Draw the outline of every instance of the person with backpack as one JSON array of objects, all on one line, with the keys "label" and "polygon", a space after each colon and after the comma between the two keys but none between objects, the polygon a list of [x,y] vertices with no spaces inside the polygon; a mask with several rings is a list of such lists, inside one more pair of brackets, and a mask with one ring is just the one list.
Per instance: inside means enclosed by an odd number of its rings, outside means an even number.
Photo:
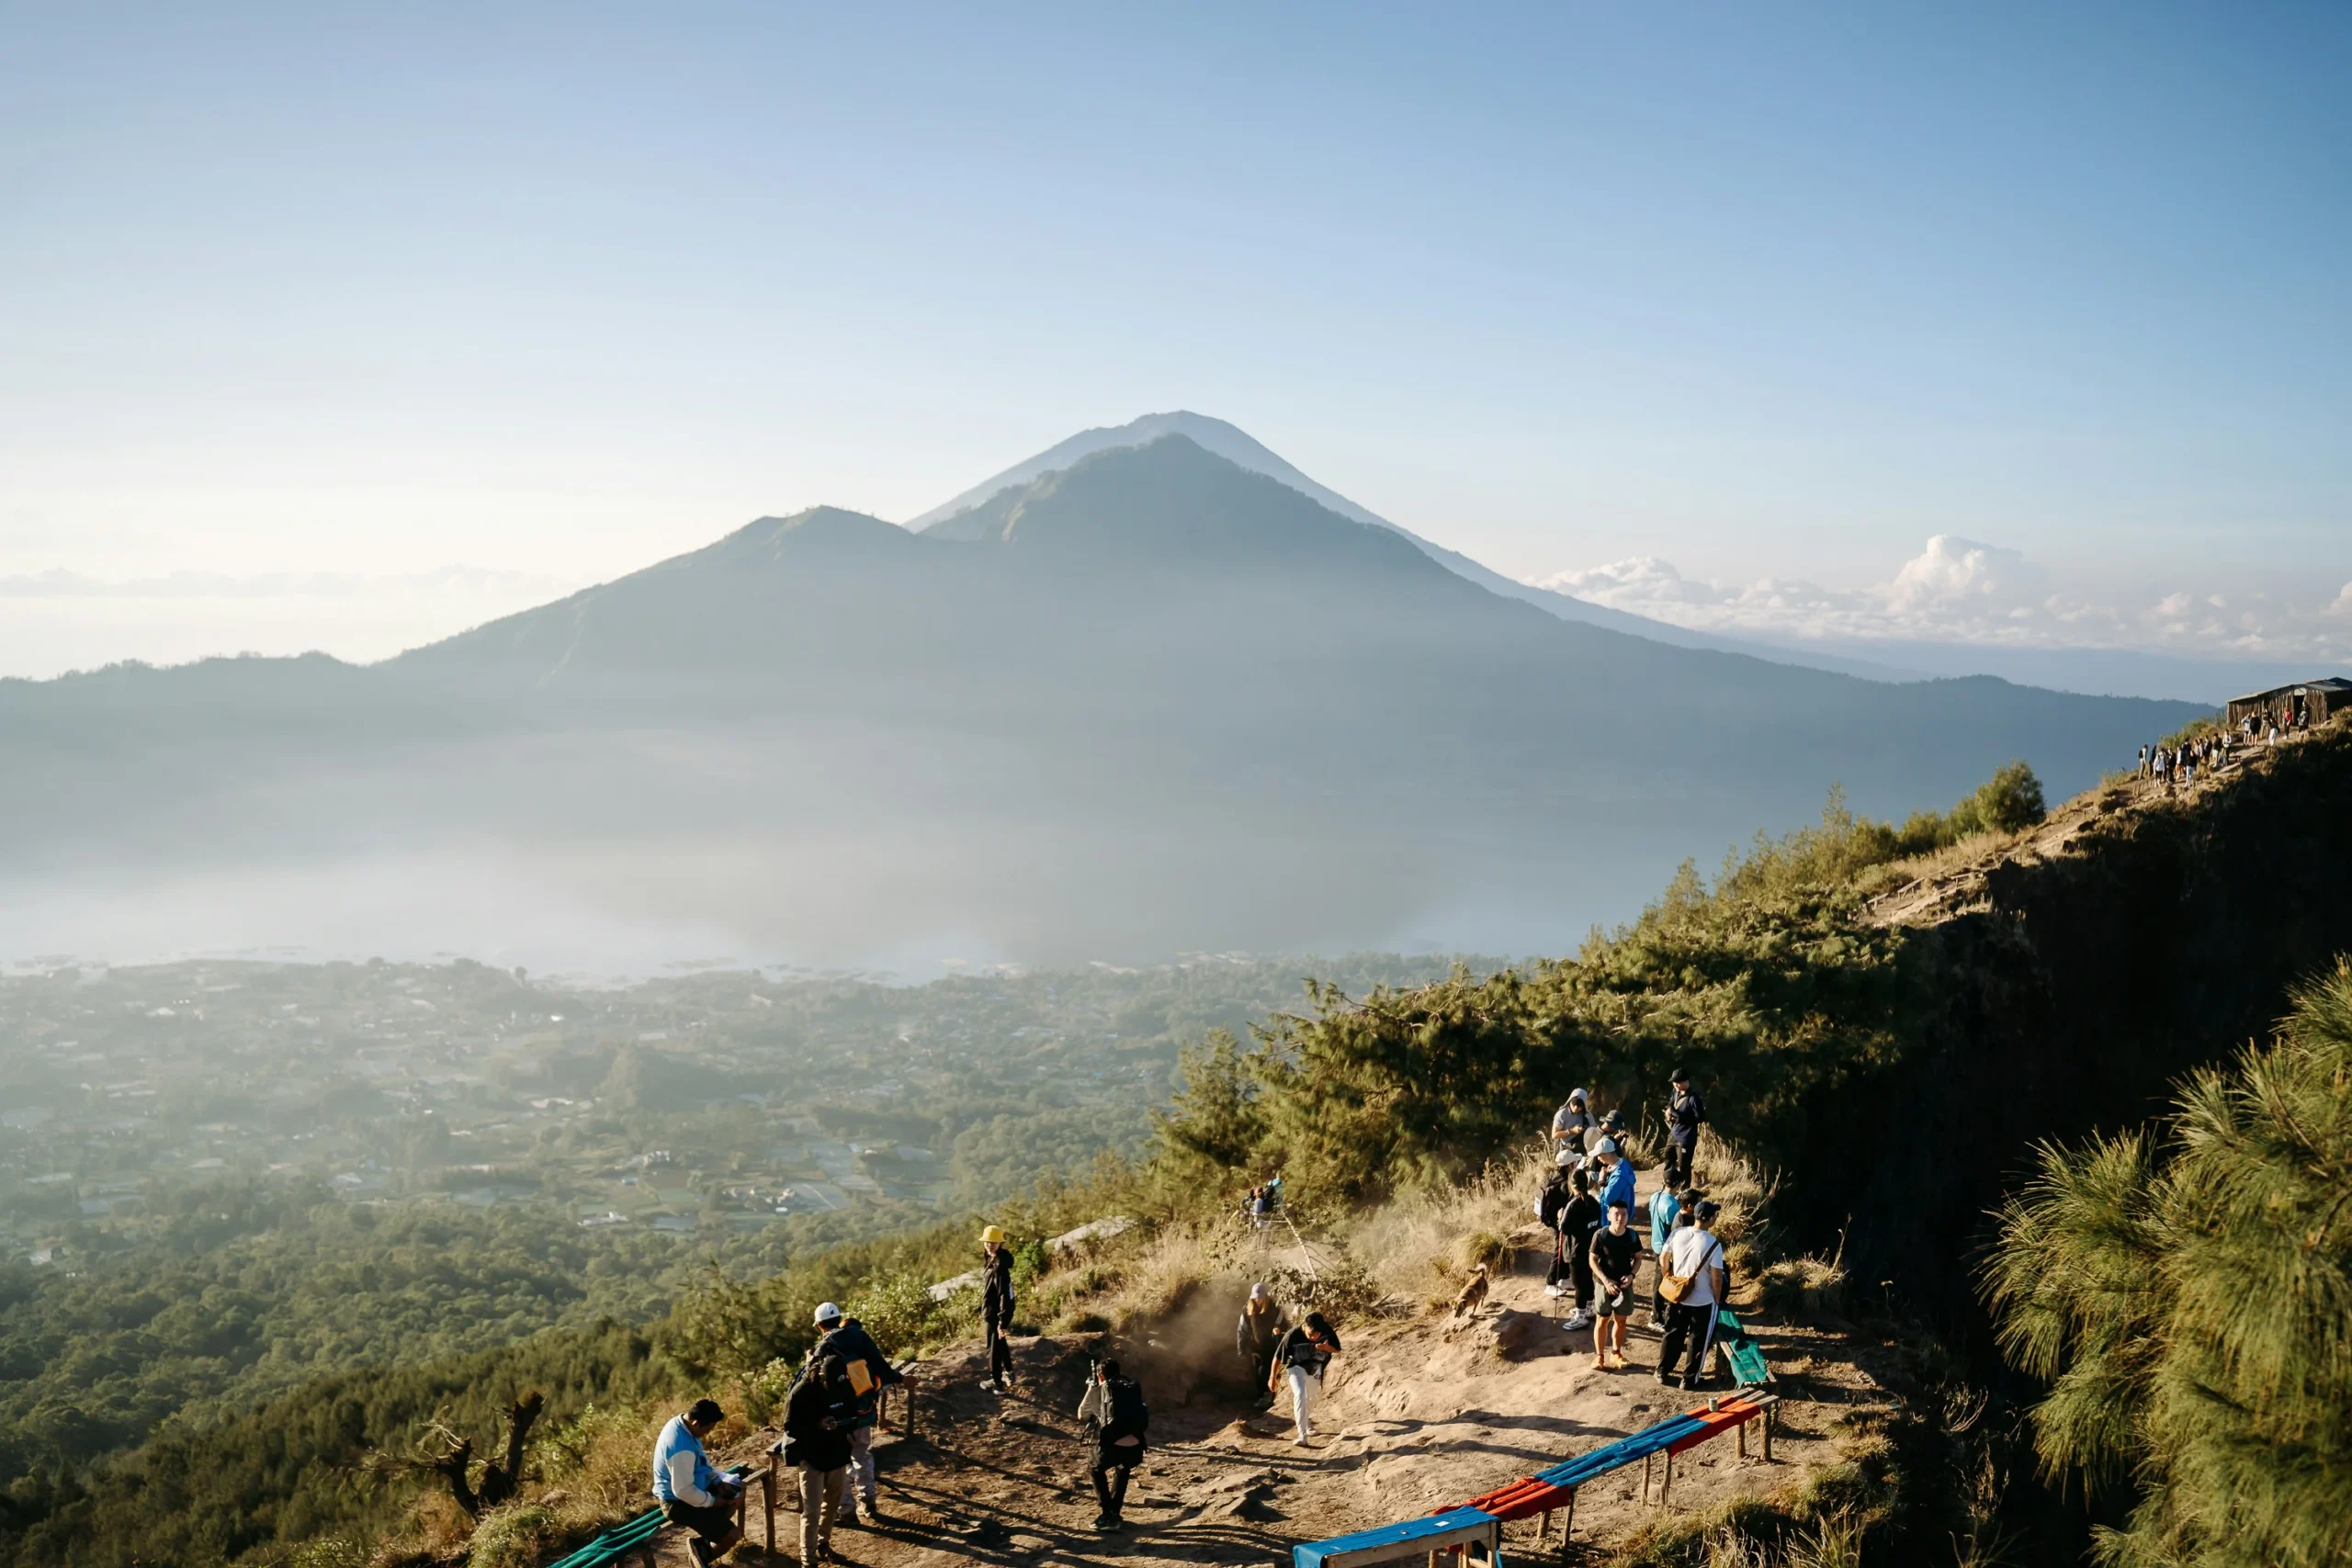
[{"label": "person with backpack", "polygon": [[1630,1227],[1631,1207],[1622,1199],[1609,1203],[1607,1225],[1593,1234],[1589,1248],[1591,1271],[1597,1283],[1594,1370],[1608,1370],[1610,1350],[1613,1340],[1617,1367],[1624,1367],[1627,1322],[1634,1309],[1634,1283],[1641,1255],[1640,1238]]},{"label": "person with backpack", "polygon": [[1688,1348],[1688,1367],[1680,1381],[1686,1390],[1697,1390],[1702,1383],[1702,1369],[1712,1343],[1715,1314],[1725,1281],[1726,1269],[1723,1247],[1710,1228],[1720,1209],[1713,1201],[1701,1201],[1693,1211],[1693,1224],[1674,1233],[1660,1263],[1661,1292],[1669,1303],[1657,1381],[1670,1385],[1675,1378],[1675,1367]]},{"label": "person with backpack", "polygon": [[700,1398],[683,1414],[673,1417],[660,1432],[653,1458],[652,1490],[666,1521],[693,1531],[688,1549],[695,1562],[705,1568],[733,1547],[742,1535],[733,1507],[741,1487],[709,1465],[702,1442],[724,1417],[716,1400]]},{"label": "person with backpack", "polygon": [[1668,1153],[1663,1179],[1668,1185],[1679,1189],[1690,1184],[1699,1128],[1707,1120],[1703,1103],[1692,1087],[1688,1069],[1678,1066],[1671,1075],[1669,1098],[1666,1111],[1668,1141]]},{"label": "person with backpack", "polygon": [[[1601,1223],[1602,1208],[1589,1191],[1589,1179],[1581,1168],[1570,1170],[1570,1197],[1561,1212],[1558,1229],[1562,1252],[1567,1260],[1569,1286],[1574,1294],[1574,1309],[1562,1326],[1571,1331],[1589,1325],[1593,1286],[1588,1252],[1590,1235]],[[1547,1294],[1555,1298],[1564,1292],[1556,1285],[1547,1287]]]},{"label": "person with backpack", "polygon": [[787,1395],[783,1425],[782,1460],[799,1472],[801,1568],[811,1568],[831,1558],[831,1534],[843,1509],[850,1471],[852,1435],[856,1420],[855,1399],[838,1357],[821,1356]]},{"label": "person with backpack", "polygon": [[1150,1411],[1136,1382],[1121,1375],[1120,1363],[1114,1359],[1098,1362],[1078,1411],[1078,1420],[1094,1427],[1094,1453],[1090,1473],[1102,1510],[1094,1522],[1097,1529],[1119,1529],[1123,1524],[1124,1501],[1133,1470],[1144,1458]]},{"label": "person with backpack", "polygon": [[[1267,1390],[1272,1377],[1275,1348],[1288,1325],[1279,1306],[1263,1282],[1254,1283],[1237,1323],[1236,1349],[1250,1366],[1250,1388]],[[1271,1406],[1272,1396],[1269,1391],[1261,1408]]]},{"label": "person with backpack", "polygon": [[828,1355],[840,1362],[856,1402],[857,1421],[851,1433],[852,1496],[843,1509],[842,1523],[856,1527],[860,1504],[868,1521],[879,1522],[877,1474],[872,1450],[884,1389],[905,1382],[855,1317],[845,1317],[838,1304],[827,1301],[816,1309],[814,1321],[821,1336],[808,1357],[808,1368]]},{"label": "person with backpack", "polygon": [[1294,1400],[1295,1446],[1306,1445],[1313,1433],[1309,1416],[1312,1391],[1319,1391],[1329,1361],[1341,1348],[1336,1331],[1320,1312],[1309,1312],[1302,1323],[1285,1331],[1276,1346],[1275,1376],[1287,1378]]},{"label": "person with backpack", "polygon": [[1532,1206],[1537,1220],[1555,1235],[1555,1255],[1546,1273],[1546,1294],[1556,1299],[1561,1293],[1563,1282],[1568,1276],[1566,1255],[1560,1232],[1561,1215],[1571,1197],[1570,1172],[1576,1156],[1565,1145],[1555,1153],[1552,1168],[1546,1172]]},{"label": "person with backpack", "polygon": [[[1659,1263],[1657,1280],[1663,1281],[1663,1258],[1668,1243],[1685,1210],[1696,1201],[1696,1194],[1687,1190],[1679,1195],[1668,1184],[1662,1182],[1648,1203],[1650,1255]],[[1662,1326],[1665,1319],[1667,1303],[1654,1287],[1648,1323],[1652,1326]]]},{"label": "person with backpack", "polygon": [[989,1376],[981,1386],[1000,1395],[1009,1391],[1012,1382],[1012,1359],[1009,1342],[1016,1304],[1012,1278],[1013,1256],[1001,1226],[989,1224],[981,1234],[984,1276],[982,1314],[989,1361]]}]

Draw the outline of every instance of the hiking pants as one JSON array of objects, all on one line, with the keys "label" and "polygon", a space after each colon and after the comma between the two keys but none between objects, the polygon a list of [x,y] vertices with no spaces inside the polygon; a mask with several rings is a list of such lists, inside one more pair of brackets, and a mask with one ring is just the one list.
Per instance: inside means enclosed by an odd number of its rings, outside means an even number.
[{"label": "hiking pants", "polygon": [[1662,1179],[1668,1188],[1678,1192],[1688,1186],[1690,1180],[1695,1147],[1695,1135],[1690,1143],[1668,1140]]},{"label": "hiking pants", "polygon": [[1125,1495],[1136,1461],[1131,1458],[1099,1450],[1090,1473],[1102,1514],[1116,1516],[1122,1512]]},{"label": "hiking pants", "polygon": [[828,1548],[832,1529],[842,1510],[850,1471],[848,1465],[826,1471],[806,1464],[800,1466],[800,1561],[804,1565],[816,1563],[819,1553]]},{"label": "hiking pants", "polygon": [[868,1513],[877,1506],[877,1473],[872,1448],[876,1427],[869,1426],[859,1426],[851,1432],[852,1455],[849,1469],[850,1482]]},{"label": "hiking pants", "polygon": [[1272,1348],[1270,1346],[1262,1348],[1253,1348],[1245,1353],[1251,1370],[1251,1387],[1254,1397],[1271,1404],[1273,1363]]},{"label": "hiking pants", "polygon": [[1705,1359],[1713,1335],[1715,1309],[1713,1303],[1697,1306],[1676,1303],[1668,1304],[1657,1376],[1663,1382],[1672,1382],[1676,1379],[1675,1366],[1687,1350],[1689,1366],[1681,1380],[1686,1390],[1699,1386]]},{"label": "hiking pants", "polygon": [[991,1317],[985,1326],[989,1359],[990,1379],[1001,1383],[1010,1383],[1012,1372],[1012,1358],[1007,1336],[1011,1325],[1009,1319],[1001,1323]]},{"label": "hiking pants", "polygon": [[1589,1255],[1584,1247],[1577,1247],[1571,1253],[1569,1259],[1570,1276],[1576,1309],[1579,1311],[1590,1310],[1595,1295],[1595,1283],[1590,1267]]},{"label": "hiking pants", "polygon": [[1305,1367],[1294,1365],[1287,1368],[1287,1376],[1294,1401],[1294,1415],[1296,1436],[1301,1439],[1310,1437],[1312,1431],[1309,1416],[1313,1390],[1319,1384],[1319,1380]]}]

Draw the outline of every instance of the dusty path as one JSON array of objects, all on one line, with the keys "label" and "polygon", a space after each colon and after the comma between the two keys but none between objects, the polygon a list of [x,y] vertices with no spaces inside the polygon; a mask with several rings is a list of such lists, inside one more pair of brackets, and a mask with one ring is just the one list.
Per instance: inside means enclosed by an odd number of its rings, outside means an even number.
[{"label": "dusty path", "polygon": [[[1151,1345],[1093,1339],[1016,1341],[1017,1390],[1001,1399],[978,1387],[984,1365],[977,1347],[961,1347],[922,1366],[917,1436],[888,1435],[878,1448],[886,1525],[837,1533],[834,1551],[847,1562],[886,1568],[947,1562],[1140,1564],[1285,1562],[1292,1544],[1433,1511],[1704,1402],[1653,1380],[1659,1339],[1636,1318],[1630,1371],[1593,1371],[1589,1334],[1533,1324],[1523,1359],[1498,1354],[1495,1329],[1518,1313],[1560,1317],[1566,1305],[1544,1297],[1540,1270],[1498,1277],[1487,1306],[1473,1319],[1391,1318],[1352,1330],[1329,1377],[1311,1446],[1293,1447],[1286,1407],[1261,1414],[1230,1393],[1204,1389],[1176,1404],[1155,1391],[1182,1380],[1155,1375]],[[1786,1403],[1772,1463],[1740,1457],[1727,1437],[1679,1460],[1671,1506],[1677,1512],[1777,1490],[1836,1458],[1835,1427],[1844,1415],[1889,1404],[1880,1383],[1841,1337],[1808,1329],[1759,1329]],[[1153,1399],[1152,1451],[1130,1488],[1125,1531],[1098,1532],[1085,1444],[1074,1417],[1091,1350],[1099,1345],[1127,1361]],[[1578,1539],[1619,1540],[1658,1514],[1637,1501],[1638,1470],[1590,1486],[1578,1500]],[[778,1512],[777,1560],[797,1554],[798,1516]],[[773,1433],[735,1449],[739,1461],[761,1456]],[[672,1546],[662,1562],[687,1568],[684,1550]],[[1532,1545],[1532,1524],[1510,1529]],[[764,1562],[755,1543],[740,1560]],[[763,1538],[756,1507],[751,1540]]]}]

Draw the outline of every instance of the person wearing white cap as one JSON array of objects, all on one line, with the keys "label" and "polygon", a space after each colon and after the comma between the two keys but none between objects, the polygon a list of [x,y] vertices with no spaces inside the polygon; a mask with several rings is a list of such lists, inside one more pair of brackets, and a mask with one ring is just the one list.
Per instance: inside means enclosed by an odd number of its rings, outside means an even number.
[{"label": "person wearing white cap", "polygon": [[855,1423],[850,1431],[850,1494],[842,1511],[842,1524],[856,1526],[861,1505],[866,1520],[879,1523],[878,1481],[873,1449],[883,1389],[905,1381],[856,1318],[845,1316],[840,1305],[827,1301],[817,1307],[813,1318],[820,1336],[801,1375],[805,1379],[819,1361],[830,1356],[839,1361],[855,1400]]},{"label": "person wearing white cap", "polygon": [[1237,1325],[1237,1351],[1249,1364],[1252,1389],[1266,1390],[1261,1407],[1270,1406],[1274,1400],[1270,1389],[1275,1348],[1288,1325],[1283,1312],[1263,1282],[1253,1283]]}]

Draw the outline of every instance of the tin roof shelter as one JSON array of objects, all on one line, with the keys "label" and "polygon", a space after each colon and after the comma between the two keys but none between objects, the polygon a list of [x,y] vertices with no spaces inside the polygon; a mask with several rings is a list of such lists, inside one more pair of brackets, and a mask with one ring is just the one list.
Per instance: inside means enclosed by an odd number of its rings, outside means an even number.
[{"label": "tin roof shelter", "polygon": [[2232,700],[2227,706],[2227,722],[2235,727],[2250,716],[2259,724],[2278,723],[2282,729],[2324,723],[2339,714],[2352,711],[2352,682],[2337,677],[2326,677],[2247,694]]}]

